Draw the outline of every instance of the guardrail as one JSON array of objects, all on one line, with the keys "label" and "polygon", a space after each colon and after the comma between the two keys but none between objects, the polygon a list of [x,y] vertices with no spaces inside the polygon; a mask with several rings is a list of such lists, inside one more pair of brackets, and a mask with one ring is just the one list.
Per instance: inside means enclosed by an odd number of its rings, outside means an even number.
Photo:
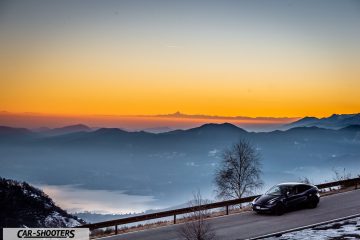
[{"label": "guardrail", "polygon": [[[155,219],[173,216],[173,221],[176,225],[176,217],[177,215],[189,213],[201,210],[207,210],[216,208],[225,207],[227,216],[229,213],[229,206],[250,202],[254,199],[260,195],[256,195],[243,198],[212,203],[199,206],[183,208],[147,214],[125,218],[107,221],[90,224],[85,224],[80,227],[88,228],[91,230],[108,227],[115,227],[115,235],[118,234],[118,225],[133,223],[142,221]],[[319,189],[325,189],[338,186],[345,187],[355,186],[356,190],[360,184],[360,178],[353,178],[345,180],[338,181],[325,183],[316,185]]]}]

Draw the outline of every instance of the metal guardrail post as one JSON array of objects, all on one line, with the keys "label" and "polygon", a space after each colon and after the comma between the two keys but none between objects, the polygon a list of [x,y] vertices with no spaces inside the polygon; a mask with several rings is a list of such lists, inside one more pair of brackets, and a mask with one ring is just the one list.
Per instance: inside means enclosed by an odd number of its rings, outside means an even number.
[{"label": "metal guardrail post", "polygon": [[176,214],[174,214],[174,218],[173,221],[175,225],[176,223]]},{"label": "metal guardrail post", "polygon": [[118,233],[118,225],[115,225],[115,235],[119,234]]},{"label": "metal guardrail post", "polygon": [[226,215],[229,215],[229,205],[226,205]]}]

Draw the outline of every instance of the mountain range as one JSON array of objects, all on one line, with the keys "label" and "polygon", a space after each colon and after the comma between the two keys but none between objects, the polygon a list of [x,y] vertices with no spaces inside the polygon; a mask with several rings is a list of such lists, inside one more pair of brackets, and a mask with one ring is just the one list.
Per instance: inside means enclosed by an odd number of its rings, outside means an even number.
[{"label": "mountain range", "polygon": [[45,127],[34,129],[32,130],[39,133],[40,133],[44,135],[51,136],[60,135],[70,133],[84,131],[82,132],[87,132],[92,130],[93,129],[83,124],[75,124],[77,125],[63,126],[65,127],[55,128],[49,128]]},{"label": "mountain range", "polygon": [[58,128],[62,126],[73,125],[79,123],[85,124],[94,127],[102,126],[115,127],[135,131],[143,130],[156,133],[168,131],[172,129],[187,129],[199,126],[206,123],[212,122],[217,123],[226,122],[230,122],[248,130],[257,131],[270,131],[276,129],[282,125],[298,120],[300,118],[274,117],[257,117],[235,116],[200,115],[194,115],[177,112],[172,114],[154,115],[56,115],[36,113],[16,113],[0,111],[0,125],[15,127],[24,127],[38,131],[46,131],[50,128]]},{"label": "mountain range", "polygon": [[[327,180],[331,180],[333,169],[345,168],[356,176],[360,171],[360,125],[351,125],[338,129],[331,129],[316,127],[296,127],[286,130],[278,130],[270,132],[250,132],[228,123],[222,124],[208,124],[186,130],[175,130],[163,133],[151,133],[143,131],[131,132],[116,128],[91,129],[79,127],[84,130],[69,132],[63,134],[53,135],[21,128],[0,127],[0,176],[41,184],[56,186],[75,186],[81,189],[109,191],[119,191],[123,194],[134,196],[150,196],[156,205],[165,208],[184,203],[190,199],[194,190],[201,189],[208,198],[212,196],[214,188],[213,183],[215,169],[219,166],[223,150],[229,147],[240,139],[248,139],[261,156],[263,173],[262,177],[267,186],[283,181],[295,181],[305,176],[318,183]],[[76,211],[96,211],[100,209],[76,209]]]},{"label": "mountain range", "polygon": [[358,114],[334,114],[329,117],[322,118],[310,117],[306,117],[292,123],[285,125],[285,128],[302,127],[312,127],[314,126],[324,128],[334,129],[338,129],[343,128],[350,125],[360,125],[360,113],[356,113]]}]

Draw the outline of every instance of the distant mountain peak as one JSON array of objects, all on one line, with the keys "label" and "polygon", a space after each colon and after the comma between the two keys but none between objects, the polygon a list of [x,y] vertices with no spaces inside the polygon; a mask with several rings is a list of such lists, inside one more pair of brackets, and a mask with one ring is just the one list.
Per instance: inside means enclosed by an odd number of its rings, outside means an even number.
[{"label": "distant mountain peak", "polygon": [[77,124],[73,125],[70,125],[57,128],[49,129],[44,128],[40,129],[37,129],[39,133],[43,134],[47,136],[54,136],[68,134],[78,132],[88,132],[92,130],[91,128],[86,125],[82,124]]},{"label": "distant mountain peak", "polygon": [[0,126],[0,134],[3,135],[12,135],[16,134],[21,135],[19,134],[24,135],[28,135],[32,133],[31,131],[25,128],[17,128],[5,126]]},{"label": "distant mountain peak", "polygon": [[301,126],[297,127],[294,127],[286,131],[289,131],[287,132],[294,131],[304,131],[305,129],[305,131],[309,130],[307,131],[320,130],[324,130],[324,128],[322,128],[315,126]]},{"label": "distant mountain peak", "polygon": [[116,133],[114,134],[119,133],[127,133],[127,131],[125,131],[119,128],[101,128],[93,132],[96,133],[109,134]]},{"label": "distant mountain peak", "polygon": [[285,128],[304,127],[311,127],[313,126],[322,128],[335,129],[339,129],[352,125],[359,125],[360,123],[360,116],[359,112],[354,114],[332,114],[331,116],[322,118],[310,117],[305,117],[299,120],[289,124],[285,125]]},{"label": "distant mountain peak", "polygon": [[87,130],[87,131],[91,130],[91,128],[84,124],[73,124],[75,125],[71,125],[58,128],[52,129],[55,130],[55,129],[60,130],[60,129],[63,130],[67,130],[65,129],[72,130]]},{"label": "distant mountain peak", "polygon": [[169,115],[178,116],[182,116],[185,115],[180,112],[180,111],[176,111],[175,113]]},{"label": "distant mountain peak", "polygon": [[307,116],[303,118],[298,121],[303,120],[319,120],[319,118],[311,116]]},{"label": "distant mountain peak", "polygon": [[236,125],[226,122],[222,123],[207,123],[202,125],[201,127],[211,126],[212,127],[226,127],[239,128]]},{"label": "distant mountain peak", "polygon": [[241,128],[236,126],[236,125],[226,122],[224,123],[208,123],[200,126],[200,127],[189,129],[192,130],[206,129],[209,130],[226,130],[239,131],[246,132],[245,130]]},{"label": "distant mountain peak", "polygon": [[142,129],[142,131],[150,133],[163,133],[173,131],[173,129],[169,127],[163,126],[165,127],[155,127]]}]

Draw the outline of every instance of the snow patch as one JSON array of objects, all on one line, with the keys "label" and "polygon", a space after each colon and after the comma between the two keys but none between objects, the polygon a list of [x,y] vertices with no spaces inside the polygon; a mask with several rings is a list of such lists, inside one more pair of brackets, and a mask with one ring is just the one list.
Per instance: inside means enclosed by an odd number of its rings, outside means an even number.
[{"label": "snow patch", "polygon": [[82,224],[78,221],[74,219],[66,217],[61,216],[58,212],[53,212],[48,216],[47,216],[44,222],[46,227],[55,227],[59,226],[68,227],[73,227],[81,225]]},{"label": "snow patch", "polygon": [[341,221],[329,224],[319,226],[312,228],[290,233],[284,234],[280,237],[276,237],[266,238],[268,240],[289,240],[287,239],[296,240],[301,240],[305,239],[310,240],[317,240],[340,239],[360,239],[360,217],[352,219]]}]

